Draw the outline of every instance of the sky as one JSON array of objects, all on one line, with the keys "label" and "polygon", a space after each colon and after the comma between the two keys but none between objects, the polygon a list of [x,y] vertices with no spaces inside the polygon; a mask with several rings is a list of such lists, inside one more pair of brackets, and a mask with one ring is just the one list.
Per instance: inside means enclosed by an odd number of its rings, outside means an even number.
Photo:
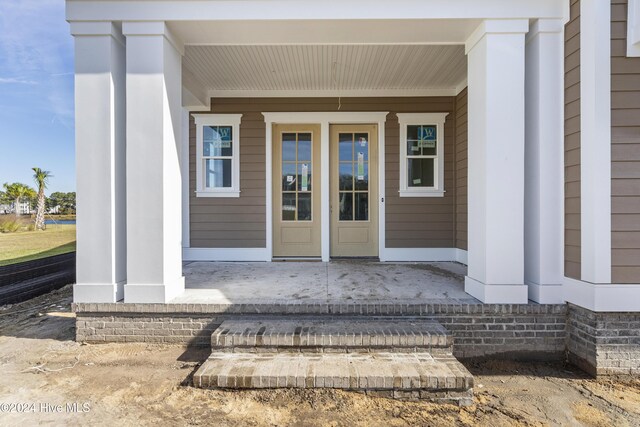
[{"label": "sky", "polygon": [[73,40],[64,17],[64,0],[0,0],[0,185],[6,182],[22,182],[35,188],[32,167],[39,167],[52,173],[47,194],[57,191],[68,192],[75,191],[75,160],[74,147]]}]

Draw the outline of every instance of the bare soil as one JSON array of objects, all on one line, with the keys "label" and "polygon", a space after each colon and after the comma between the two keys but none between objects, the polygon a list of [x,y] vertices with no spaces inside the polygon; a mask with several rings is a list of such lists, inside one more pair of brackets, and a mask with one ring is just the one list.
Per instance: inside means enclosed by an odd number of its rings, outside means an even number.
[{"label": "bare soil", "polygon": [[[498,360],[466,363],[476,378],[475,404],[467,408],[423,402],[403,402],[336,390],[295,390],[235,391],[201,390],[190,386],[191,375],[208,354],[208,350],[195,350],[182,347],[141,344],[82,345],[74,341],[74,315],[70,313],[71,289],[68,287],[17,305],[0,307],[0,426],[22,426],[37,424],[110,426],[117,425],[155,426],[190,425],[240,426],[468,426],[533,426],[556,425],[613,426],[640,426],[640,380],[591,379],[577,369],[560,364],[511,362]],[[12,403],[26,404],[26,412],[17,413],[18,406],[8,407]],[[64,405],[78,403],[76,412]],[[54,405],[62,405],[60,412]]]}]

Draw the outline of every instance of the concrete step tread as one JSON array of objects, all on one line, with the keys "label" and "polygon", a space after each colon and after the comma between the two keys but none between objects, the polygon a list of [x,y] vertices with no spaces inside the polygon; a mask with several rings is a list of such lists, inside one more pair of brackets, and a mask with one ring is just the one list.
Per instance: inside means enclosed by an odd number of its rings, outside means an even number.
[{"label": "concrete step tread", "polygon": [[284,318],[268,319],[226,319],[212,334],[212,348],[217,349],[231,348],[235,349],[269,347],[290,348],[319,347],[350,348],[450,348],[454,342],[451,334],[440,324],[431,320],[394,319],[377,320],[352,318],[330,319],[302,319],[297,317],[289,319]]},{"label": "concrete step tread", "polygon": [[[213,352],[210,356],[194,375],[193,379],[195,387],[208,388],[336,388],[351,390],[379,390],[429,392],[472,392],[473,377],[465,367],[452,355],[443,355],[433,356],[427,353],[332,353],[324,354],[281,353],[269,354]],[[462,397],[472,395],[462,393]]]}]

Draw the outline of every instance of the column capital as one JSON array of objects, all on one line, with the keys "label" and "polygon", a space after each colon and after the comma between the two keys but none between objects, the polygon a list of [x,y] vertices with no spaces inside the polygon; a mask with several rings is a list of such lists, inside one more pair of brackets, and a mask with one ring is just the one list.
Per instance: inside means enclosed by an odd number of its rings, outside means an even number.
[{"label": "column capital", "polygon": [[111,21],[72,21],[70,24],[70,32],[73,37],[90,36],[110,36],[119,42],[124,45],[125,41],[122,33],[116,24]]},{"label": "column capital", "polygon": [[489,20],[483,20],[474,31],[465,43],[465,53],[467,53],[484,37],[488,34],[525,34],[529,29],[529,19],[503,19],[497,20],[491,19]]},{"label": "column capital", "polygon": [[527,42],[531,39],[539,34],[561,34],[564,30],[564,20],[560,19],[540,19],[533,21],[526,38]]},{"label": "column capital", "polygon": [[138,36],[161,36],[167,39],[181,55],[184,55],[184,43],[175,36],[170,30],[164,21],[153,21],[139,22],[123,22],[122,27],[122,33],[128,38]]}]

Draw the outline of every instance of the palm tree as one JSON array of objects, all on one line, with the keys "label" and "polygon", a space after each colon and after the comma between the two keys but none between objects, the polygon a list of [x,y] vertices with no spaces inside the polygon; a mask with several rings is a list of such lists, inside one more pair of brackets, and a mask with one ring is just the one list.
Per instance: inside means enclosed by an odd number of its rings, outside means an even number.
[{"label": "palm tree", "polygon": [[45,196],[44,191],[47,186],[48,180],[52,175],[50,171],[46,171],[36,167],[32,168],[34,172],[33,178],[38,186],[37,206],[36,215],[35,226],[36,230],[44,230],[45,228],[44,220],[45,206]]},{"label": "palm tree", "polygon": [[6,197],[10,198],[15,201],[15,213],[18,217],[20,214],[20,207],[21,199],[25,197],[30,198],[35,197],[35,191],[27,185],[20,183],[4,183],[3,185],[5,192]]}]

